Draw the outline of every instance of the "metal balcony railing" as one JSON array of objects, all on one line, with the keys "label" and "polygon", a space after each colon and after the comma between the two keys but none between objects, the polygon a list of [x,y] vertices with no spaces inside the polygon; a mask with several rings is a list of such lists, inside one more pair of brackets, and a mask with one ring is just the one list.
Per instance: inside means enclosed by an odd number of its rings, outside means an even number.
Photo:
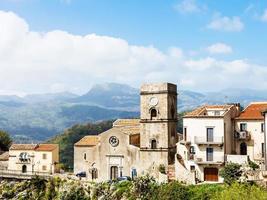
[{"label": "metal balcony railing", "polygon": [[196,156],[194,160],[197,164],[220,164],[224,163],[224,156],[216,156],[212,155],[214,156],[204,157],[198,157]]}]

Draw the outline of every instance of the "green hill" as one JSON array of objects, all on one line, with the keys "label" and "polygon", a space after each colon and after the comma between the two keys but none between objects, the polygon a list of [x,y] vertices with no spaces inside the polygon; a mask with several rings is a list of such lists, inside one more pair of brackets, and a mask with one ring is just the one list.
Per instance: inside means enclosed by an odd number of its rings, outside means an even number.
[{"label": "green hill", "polygon": [[61,134],[47,141],[51,143],[55,143],[59,144],[60,152],[60,163],[62,163],[66,169],[72,169],[73,167],[74,146],[74,144],[82,138],[87,135],[96,135],[105,131],[111,128],[112,126],[113,121],[109,120],[111,121],[105,121],[98,123],[88,123],[83,125],[81,124],[77,124],[66,130]]}]

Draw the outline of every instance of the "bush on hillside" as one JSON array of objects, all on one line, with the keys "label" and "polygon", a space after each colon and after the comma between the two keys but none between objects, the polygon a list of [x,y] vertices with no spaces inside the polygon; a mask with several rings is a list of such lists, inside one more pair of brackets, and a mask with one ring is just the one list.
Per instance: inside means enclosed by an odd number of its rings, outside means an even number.
[{"label": "bush on hillside", "polygon": [[224,178],[224,182],[228,184],[232,184],[233,182],[238,181],[242,174],[241,165],[240,165],[236,163],[229,163],[225,165],[220,171],[220,176]]}]

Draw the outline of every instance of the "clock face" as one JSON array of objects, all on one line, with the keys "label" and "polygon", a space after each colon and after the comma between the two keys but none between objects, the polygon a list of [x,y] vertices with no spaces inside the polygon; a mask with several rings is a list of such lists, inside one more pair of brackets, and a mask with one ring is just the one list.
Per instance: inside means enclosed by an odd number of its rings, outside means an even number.
[{"label": "clock face", "polygon": [[149,101],[149,104],[152,106],[156,106],[158,103],[158,99],[155,97],[151,97]]},{"label": "clock face", "polygon": [[111,136],[109,139],[109,144],[110,142],[111,146],[115,147],[118,146],[119,142],[119,139],[115,136]]}]

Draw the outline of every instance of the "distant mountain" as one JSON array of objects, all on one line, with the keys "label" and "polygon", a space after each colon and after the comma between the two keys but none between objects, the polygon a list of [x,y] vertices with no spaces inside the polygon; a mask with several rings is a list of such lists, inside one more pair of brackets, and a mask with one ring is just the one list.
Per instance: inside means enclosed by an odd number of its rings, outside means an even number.
[{"label": "distant mountain", "polygon": [[63,92],[59,93],[52,93],[40,94],[36,94],[26,95],[23,99],[24,102],[29,103],[35,103],[51,101],[64,101],[78,97],[78,95],[68,92]]},{"label": "distant mountain", "polygon": [[98,106],[117,109],[120,110],[126,110],[139,111],[139,90],[135,88],[129,87],[131,86],[115,83],[107,83],[105,84],[100,84],[93,86],[89,92],[84,95],[81,96],[71,100],[73,102],[85,103]]},{"label": "distant mountain", "polygon": [[[25,141],[38,140],[42,141],[53,136],[67,128],[79,123],[94,122],[111,119],[139,117],[139,101],[140,103],[139,89],[134,88],[127,85],[115,83],[107,83],[93,86],[86,94],[79,96],[68,92],[45,94],[38,94],[28,95],[24,97],[0,95],[0,128],[9,131],[16,138],[20,141]],[[221,91],[203,93],[185,90],[178,90],[178,108],[179,112],[193,109],[201,105],[208,104],[219,104],[240,102],[244,106],[253,101],[267,101],[267,92],[263,91],[247,89],[226,89]]]}]

